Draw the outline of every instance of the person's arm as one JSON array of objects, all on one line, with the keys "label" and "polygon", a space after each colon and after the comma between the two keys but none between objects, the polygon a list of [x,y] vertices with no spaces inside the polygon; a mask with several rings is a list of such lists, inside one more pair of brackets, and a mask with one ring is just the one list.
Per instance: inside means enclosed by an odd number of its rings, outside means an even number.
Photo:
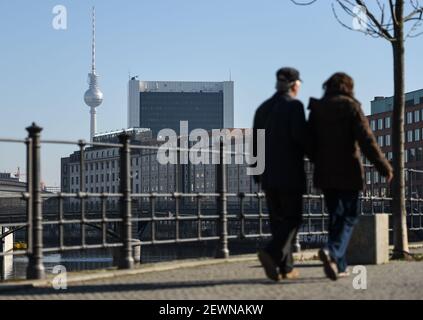
[{"label": "person's arm", "polygon": [[317,145],[317,134],[315,116],[316,118],[316,111],[314,110],[317,99],[311,98],[310,100],[308,109],[310,110],[309,115],[309,117],[307,123],[307,133],[306,154],[312,163],[316,161]]},{"label": "person's arm", "polygon": [[376,168],[379,173],[383,176],[388,177],[392,176],[393,169],[389,162],[384,155],[381,150],[377,143],[376,139],[369,125],[368,120],[364,114],[358,101],[353,108],[353,124],[354,138],[358,141],[360,148],[363,153],[367,158]]},{"label": "person's arm", "polygon": [[304,150],[306,145],[307,139],[307,125],[305,117],[304,106],[300,101],[294,101],[293,107],[291,115],[292,119],[291,126],[291,134],[294,141]]},{"label": "person's arm", "polygon": [[[254,116],[253,125],[253,138],[252,149],[253,157],[257,157],[257,130],[260,129],[264,129],[264,125],[261,113],[261,108],[259,108],[256,112]],[[254,178],[255,183],[260,183],[261,180],[259,175],[253,175],[253,180]]]}]

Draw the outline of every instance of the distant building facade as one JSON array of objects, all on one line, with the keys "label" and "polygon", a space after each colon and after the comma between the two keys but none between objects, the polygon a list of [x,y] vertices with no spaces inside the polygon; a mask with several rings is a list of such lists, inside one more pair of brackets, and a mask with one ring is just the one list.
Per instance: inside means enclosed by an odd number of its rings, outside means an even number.
[{"label": "distant building facade", "polygon": [[[172,193],[176,191],[186,193],[216,193],[216,164],[181,164],[178,168],[173,164],[160,164],[157,160],[157,149],[132,149],[131,154],[131,183],[132,193]],[[85,166],[84,179],[86,192],[95,193],[120,193],[120,160],[118,148],[102,147],[93,147],[85,149]],[[255,184],[252,176],[246,175],[247,164],[235,164],[235,160],[227,165],[227,184],[228,192],[233,193],[245,192],[252,193],[259,191],[259,185]],[[67,193],[76,193],[80,191],[80,152],[76,151],[68,157],[61,158],[61,191]],[[151,147],[158,147],[164,142],[159,142],[154,138],[151,130],[141,129],[131,129],[127,130],[131,134],[131,143]],[[117,136],[123,131],[108,134],[98,135],[94,138],[94,142],[103,142],[116,143]],[[99,201],[88,201],[90,206],[95,207],[99,205]],[[240,201],[235,197],[231,197],[228,202],[234,204]],[[111,207],[116,207],[118,201],[110,200]],[[190,201],[195,206],[194,198],[183,202],[187,205]],[[216,198],[210,199],[214,203]],[[245,201],[250,203],[258,201]]]},{"label": "distant building facade", "polygon": [[[415,91],[406,94],[405,126],[405,167],[410,169],[423,170],[423,89]],[[371,113],[368,117],[371,127],[376,137],[378,143],[388,160],[392,161],[392,123],[393,97],[376,97],[371,103]],[[375,171],[366,170],[366,182],[369,193],[373,184],[373,193],[380,196],[388,195],[389,192],[386,180]],[[410,175],[406,174],[406,195],[411,191],[414,196],[423,197],[423,174],[414,173]]]},{"label": "distant building facade", "polygon": [[232,81],[218,82],[190,82],[168,81],[140,81],[133,78],[129,81],[128,92],[128,128],[150,128],[155,136],[161,129],[169,128],[179,132],[180,125],[180,121],[188,121],[190,131],[198,128],[209,130],[223,128],[234,128],[234,84]]},{"label": "distant building facade", "polygon": [[11,173],[0,173],[0,194],[4,195],[6,194],[20,192],[26,192],[26,184],[25,182],[21,182],[18,177],[13,177]]}]

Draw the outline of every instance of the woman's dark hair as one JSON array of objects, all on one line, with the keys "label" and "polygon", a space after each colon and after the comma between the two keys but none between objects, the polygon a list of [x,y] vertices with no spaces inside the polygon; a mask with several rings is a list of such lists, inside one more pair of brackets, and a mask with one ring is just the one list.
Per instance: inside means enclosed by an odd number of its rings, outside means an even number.
[{"label": "woman's dark hair", "polygon": [[346,95],[352,97],[354,96],[354,81],[350,76],[345,73],[338,72],[340,73],[336,73],[329,78],[323,85],[323,89],[325,90],[324,96],[332,95],[337,94],[341,94]]}]

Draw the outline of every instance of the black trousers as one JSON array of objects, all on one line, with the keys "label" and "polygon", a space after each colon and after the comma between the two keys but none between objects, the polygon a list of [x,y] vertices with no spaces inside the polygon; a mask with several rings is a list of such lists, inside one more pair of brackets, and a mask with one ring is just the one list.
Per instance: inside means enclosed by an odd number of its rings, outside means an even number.
[{"label": "black trousers", "polygon": [[301,192],[287,192],[275,189],[271,190],[266,190],[266,195],[267,203],[270,219],[270,225],[272,237],[264,250],[272,257],[274,261],[280,268],[280,272],[285,273],[291,272],[294,266],[293,251],[293,246],[295,242],[297,233],[301,225],[302,221],[303,200]]}]

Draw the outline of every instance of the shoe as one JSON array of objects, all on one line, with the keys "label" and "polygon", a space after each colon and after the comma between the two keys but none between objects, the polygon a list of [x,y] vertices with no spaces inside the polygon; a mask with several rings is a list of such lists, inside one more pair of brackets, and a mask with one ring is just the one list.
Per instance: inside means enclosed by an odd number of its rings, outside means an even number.
[{"label": "shoe", "polygon": [[277,266],[273,259],[268,253],[261,249],[258,253],[258,258],[261,263],[267,277],[270,279],[274,281],[278,281],[280,280],[280,276],[277,270]]},{"label": "shoe", "polygon": [[348,269],[346,271],[342,272],[338,272],[338,278],[345,278],[350,276],[351,275]]},{"label": "shoe", "polygon": [[287,273],[281,273],[281,277],[284,279],[290,280],[297,279],[300,277],[300,273],[299,273],[298,269],[296,269],[294,268],[291,272]]},{"label": "shoe", "polygon": [[323,249],[320,249],[318,253],[319,254],[319,258],[323,263],[325,276],[334,281],[338,280],[338,270],[336,265],[332,260],[330,256],[328,251]]}]

